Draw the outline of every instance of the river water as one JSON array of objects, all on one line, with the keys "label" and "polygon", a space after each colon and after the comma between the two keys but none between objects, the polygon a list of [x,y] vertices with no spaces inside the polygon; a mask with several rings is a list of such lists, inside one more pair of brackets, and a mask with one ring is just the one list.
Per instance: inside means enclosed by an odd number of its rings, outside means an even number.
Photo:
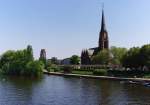
[{"label": "river water", "polygon": [[44,75],[43,77],[39,79],[19,77],[0,77],[0,105],[150,105],[150,88],[138,85],[124,84],[120,83],[119,81],[103,80],[94,79],[76,78],[67,77]]}]

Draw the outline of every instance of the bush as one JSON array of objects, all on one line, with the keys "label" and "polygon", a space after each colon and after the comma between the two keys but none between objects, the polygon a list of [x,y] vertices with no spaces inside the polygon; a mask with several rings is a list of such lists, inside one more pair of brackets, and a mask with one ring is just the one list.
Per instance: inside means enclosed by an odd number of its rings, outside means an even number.
[{"label": "bush", "polygon": [[56,72],[60,71],[60,67],[56,66],[54,67],[53,68],[54,72]]},{"label": "bush", "polygon": [[145,76],[145,75],[149,74],[149,71],[135,70],[108,70],[108,75],[112,76],[121,77],[136,77],[134,76],[139,77],[140,77],[140,78]]},{"label": "bush", "polygon": [[42,74],[42,70],[44,69],[44,65],[43,62],[39,61],[31,61],[27,63],[26,68],[25,75],[38,76]]},{"label": "bush", "polygon": [[59,67],[56,65],[52,65],[48,67],[47,66],[47,71],[50,72],[56,72],[60,71],[60,67]]},{"label": "bush", "polygon": [[103,69],[97,69],[93,71],[93,75],[106,76],[107,74],[107,70]]},{"label": "bush", "polygon": [[64,73],[72,73],[73,68],[70,66],[64,66],[60,69],[62,69]]},{"label": "bush", "polygon": [[145,74],[144,77],[145,78],[150,78],[150,72],[149,74]]},{"label": "bush", "polygon": [[51,72],[51,67],[47,67],[46,70],[49,72]]}]

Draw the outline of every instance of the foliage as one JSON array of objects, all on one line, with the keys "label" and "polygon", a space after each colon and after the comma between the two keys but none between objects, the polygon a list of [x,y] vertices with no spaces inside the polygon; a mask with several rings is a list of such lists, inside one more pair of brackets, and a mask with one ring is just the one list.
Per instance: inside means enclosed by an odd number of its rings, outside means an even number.
[{"label": "foliage", "polygon": [[140,59],[139,59],[141,66],[146,66],[150,68],[150,43],[149,45],[145,45],[141,47],[139,57],[140,55]]},{"label": "foliage", "polygon": [[39,61],[41,61],[44,65],[44,69],[48,68],[47,67],[47,60],[45,59],[39,59]]},{"label": "foliage", "polygon": [[40,61],[44,64],[44,68],[46,68],[47,64],[47,60],[44,58],[39,58],[39,62]]},{"label": "foliage", "polygon": [[113,46],[110,48],[110,52],[112,55],[112,62],[110,63],[115,64],[122,64],[122,60],[124,55],[127,53],[127,49],[125,48],[117,47]]},{"label": "foliage", "polygon": [[42,70],[44,69],[44,64],[40,61],[31,61],[26,64],[26,68],[25,75],[38,76],[42,74]]},{"label": "foliage", "polygon": [[[1,71],[3,74],[16,75],[24,75],[29,74],[27,75],[32,74],[33,76],[33,74],[37,75],[39,73],[39,69],[41,68],[37,68],[40,67],[39,65],[40,64],[36,62],[38,61],[34,61],[33,53],[32,48],[31,46],[28,46],[27,49],[22,50],[12,51],[10,50],[6,52],[1,56],[0,61],[0,67]],[[33,69],[31,72],[27,67],[29,66],[25,66],[30,62],[33,62],[34,63],[33,68],[35,68],[33,72]],[[36,66],[37,64],[37,67],[35,67]]]},{"label": "foliage", "polygon": [[150,72],[149,74],[145,74],[144,77],[145,78],[150,78]]},{"label": "foliage", "polygon": [[145,66],[149,68],[150,68],[150,44],[146,45],[143,45],[141,48],[137,47],[130,48],[128,52],[124,55],[123,60],[123,66],[125,67],[136,68],[140,68]]},{"label": "foliage", "polygon": [[52,64],[52,65],[47,67],[47,71],[50,72],[56,72],[60,71],[61,68],[56,65]]},{"label": "foliage", "polygon": [[91,71],[86,71],[78,70],[74,70],[73,69],[72,74],[74,74],[87,75],[92,75],[94,73]]},{"label": "foliage", "polygon": [[140,62],[140,48],[138,47],[132,47],[134,48],[130,48],[128,52],[124,55],[123,60],[123,66],[126,67],[133,68],[131,67],[137,68],[141,65]]},{"label": "foliage", "polygon": [[76,55],[73,55],[70,59],[70,63],[74,65],[78,65],[80,62],[80,57]]},{"label": "foliage", "polygon": [[128,52],[124,55],[123,60],[123,66],[127,67],[131,67],[129,68],[134,67],[136,68],[140,66],[140,55],[139,57],[140,53],[140,48],[138,47],[132,47],[134,48],[130,48]]},{"label": "foliage", "polygon": [[106,66],[109,62],[109,57],[110,59],[109,55],[109,51],[105,49],[101,51],[96,55],[92,57],[92,64],[106,64]]},{"label": "foliage", "polygon": [[62,69],[64,73],[72,73],[73,68],[70,66],[65,66],[61,67],[61,71]]},{"label": "foliage", "polygon": [[132,77],[132,78],[136,77],[140,77],[140,78],[149,73],[148,71],[139,70],[135,69],[130,69],[132,70],[108,70],[108,74],[109,76],[122,77]]},{"label": "foliage", "polygon": [[59,62],[57,58],[58,57],[52,57],[51,60],[52,65],[53,64],[57,64],[55,65],[59,64]]},{"label": "foliage", "polygon": [[15,51],[9,50],[7,51],[1,56],[0,61],[0,66],[2,67],[5,63],[13,61],[15,55]]},{"label": "foliage", "polygon": [[93,70],[93,75],[106,76],[107,74],[107,70],[105,69],[95,69],[97,70]]}]

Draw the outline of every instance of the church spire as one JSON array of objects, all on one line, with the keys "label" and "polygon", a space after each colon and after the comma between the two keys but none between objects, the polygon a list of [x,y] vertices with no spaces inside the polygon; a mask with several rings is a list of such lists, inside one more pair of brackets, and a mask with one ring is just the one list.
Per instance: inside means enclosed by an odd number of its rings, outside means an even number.
[{"label": "church spire", "polygon": [[102,8],[102,14],[101,27],[101,31],[106,31],[105,18],[104,14],[104,10]]},{"label": "church spire", "polygon": [[108,34],[106,28],[105,19],[104,15],[104,11],[102,8],[102,16],[101,25],[101,29],[99,35],[99,48],[98,46],[99,50],[108,49],[109,49],[109,43]]}]

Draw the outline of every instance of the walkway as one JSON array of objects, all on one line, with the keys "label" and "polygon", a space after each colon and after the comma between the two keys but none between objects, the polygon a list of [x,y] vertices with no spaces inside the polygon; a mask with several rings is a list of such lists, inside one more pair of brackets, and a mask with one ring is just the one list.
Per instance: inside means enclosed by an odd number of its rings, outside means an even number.
[{"label": "walkway", "polygon": [[77,77],[89,78],[100,79],[114,80],[125,81],[130,81],[143,82],[150,82],[150,79],[146,78],[127,78],[115,77],[105,76],[101,76],[87,75],[74,74],[70,74],[57,72],[49,72],[45,70],[43,71],[45,74],[54,75],[64,76]]}]

